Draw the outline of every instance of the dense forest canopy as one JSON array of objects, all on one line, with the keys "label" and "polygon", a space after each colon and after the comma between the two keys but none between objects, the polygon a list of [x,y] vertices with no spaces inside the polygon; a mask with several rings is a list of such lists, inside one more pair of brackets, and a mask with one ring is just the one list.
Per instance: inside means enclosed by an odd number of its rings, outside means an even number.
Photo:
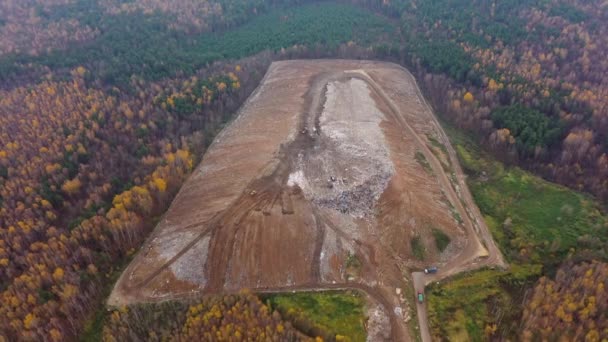
[{"label": "dense forest canopy", "polygon": [[[405,65],[415,73],[434,106],[444,119],[474,135],[497,159],[526,168],[550,180],[590,193],[605,201],[608,197],[608,54],[608,2],[597,0],[386,0],[316,1],[292,0],[169,0],[9,0],[0,2],[0,313],[0,340],[74,340],[91,324],[118,269],[139,247],[211,139],[254,88],[273,59],[331,57],[385,59]],[[545,278],[535,287],[532,301],[526,307],[522,338],[531,339],[547,331],[542,295],[547,288],[563,284],[551,295],[558,301],[589,286],[568,280],[562,268],[554,279]],[[607,338],[606,319],[591,303],[602,298],[599,294],[570,310],[568,306],[557,312],[569,337]],[[270,313],[259,323],[274,329],[272,333],[298,335],[282,323],[280,315]],[[594,263],[577,266],[575,273],[594,280],[606,267]],[[253,301],[252,311],[263,305],[248,296],[230,298],[230,303],[216,306],[219,311]],[[121,317],[130,315],[121,312],[105,331],[123,331]],[[571,324],[577,319],[598,321],[579,332]]]}]

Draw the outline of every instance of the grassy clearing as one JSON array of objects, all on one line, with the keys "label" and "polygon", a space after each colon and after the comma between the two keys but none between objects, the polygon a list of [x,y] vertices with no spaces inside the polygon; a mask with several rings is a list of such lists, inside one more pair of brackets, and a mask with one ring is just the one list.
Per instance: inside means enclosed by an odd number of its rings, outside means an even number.
[{"label": "grassy clearing", "polygon": [[416,259],[421,261],[425,259],[425,249],[420,236],[417,236],[412,238],[410,242],[412,251],[413,254]]},{"label": "grassy clearing", "polygon": [[428,295],[429,315],[433,334],[449,340],[479,341],[493,338],[517,340],[521,315],[521,303],[525,292],[541,274],[545,274],[569,257],[593,257],[606,258],[606,251],[608,220],[602,212],[598,203],[588,196],[546,181],[516,167],[508,167],[490,157],[466,135],[444,123],[445,129],[453,143],[463,168],[468,175],[468,185],[495,239],[511,265],[509,271],[483,270],[459,275],[440,284],[429,287]]},{"label": "grassy clearing", "polygon": [[[517,332],[517,323],[521,314],[520,305],[525,288],[533,283],[539,275],[541,270],[541,265],[515,265],[508,271],[503,271],[486,269],[470,273],[461,274],[439,285],[432,285],[427,288],[427,298],[429,309],[429,317],[433,334],[451,341],[477,341],[488,340],[491,335],[510,336]],[[509,323],[497,326],[500,321]]]},{"label": "grassy clearing", "polygon": [[365,299],[359,293],[350,291],[337,291],[335,292],[316,292],[268,295],[265,299],[272,309],[278,310],[284,318],[291,321],[297,329],[311,336],[323,336],[328,340],[332,340],[341,335],[345,341],[365,341],[367,336],[364,325],[365,315]]},{"label": "grassy clearing", "polygon": [[441,230],[437,228],[432,228],[432,232],[437,248],[440,252],[443,252],[447,247],[451,241],[450,237]]},{"label": "grassy clearing", "polygon": [[494,236],[503,251],[510,261],[546,263],[550,260],[560,260],[572,253],[582,250],[606,256],[605,246],[608,241],[608,220],[598,203],[588,196],[549,182],[516,167],[507,167],[487,155],[465,135],[452,129],[447,129],[454,143],[462,166],[469,175],[468,185]]}]

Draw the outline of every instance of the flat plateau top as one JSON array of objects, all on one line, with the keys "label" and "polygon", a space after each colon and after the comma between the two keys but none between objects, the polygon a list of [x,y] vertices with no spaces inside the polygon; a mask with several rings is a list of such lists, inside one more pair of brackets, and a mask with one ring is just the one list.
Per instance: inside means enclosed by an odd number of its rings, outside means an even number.
[{"label": "flat plateau top", "polygon": [[[449,141],[426,104],[411,74],[398,65],[380,62],[347,60],[298,60],[273,62],[260,85],[241,108],[236,119],[218,135],[201,162],[179,192],[167,213],[117,283],[108,303],[115,305],[237,291],[243,287],[259,291],[276,291],[337,288],[355,288],[365,292],[390,311],[389,307],[403,304],[388,291],[402,285],[404,268],[419,267],[432,263],[442,265],[487,254],[474,232],[478,222],[469,218],[478,211],[463,206],[475,206],[460,191],[467,186],[454,175],[460,171]],[[437,248],[432,234],[437,229],[448,235],[452,242],[443,252]],[[424,261],[419,260],[420,249],[424,254]]]}]

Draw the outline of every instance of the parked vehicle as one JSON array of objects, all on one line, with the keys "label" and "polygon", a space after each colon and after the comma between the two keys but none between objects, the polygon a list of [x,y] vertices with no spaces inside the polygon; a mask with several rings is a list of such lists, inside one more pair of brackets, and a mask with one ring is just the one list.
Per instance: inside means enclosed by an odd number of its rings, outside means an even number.
[{"label": "parked vehicle", "polygon": [[426,268],[424,269],[424,273],[427,274],[432,274],[436,273],[438,269],[437,268],[436,266],[431,266],[433,267]]},{"label": "parked vehicle", "polygon": [[424,301],[424,297],[423,293],[419,292],[418,291],[417,296],[419,303],[422,303]]}]

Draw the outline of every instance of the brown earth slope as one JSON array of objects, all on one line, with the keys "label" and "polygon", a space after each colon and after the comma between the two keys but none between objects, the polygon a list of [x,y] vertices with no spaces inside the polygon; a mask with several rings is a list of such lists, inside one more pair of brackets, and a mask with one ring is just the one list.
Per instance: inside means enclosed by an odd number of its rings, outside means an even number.
[{"label": "brown earth slope", "polygon": [[[383,315],[390,317],[393,339],[407,339],[403,322],[408,319],[409,307],[395,288],[402,288],[409,269],[429,264],[452,265],[485,256],[495,254],[495,247],[466,189],[449,142],[420,95],[414,80],[407,71],[394,64],[366,61],[316,60],[275,62],[270,67],[262,83],[241,109],[237,118],[218,136],[149,239],[119,280],[109,300],[110,305],[194,296],[204,293],[232,292],[244,288],[262,291],[338,288],[356,288],[364,291],[383,307]],[[453,241],[443,253],[436,248],[432,229],[443,230]],[[424,260],[415,260],[411,242],[416,236],[424,252]]]}]

